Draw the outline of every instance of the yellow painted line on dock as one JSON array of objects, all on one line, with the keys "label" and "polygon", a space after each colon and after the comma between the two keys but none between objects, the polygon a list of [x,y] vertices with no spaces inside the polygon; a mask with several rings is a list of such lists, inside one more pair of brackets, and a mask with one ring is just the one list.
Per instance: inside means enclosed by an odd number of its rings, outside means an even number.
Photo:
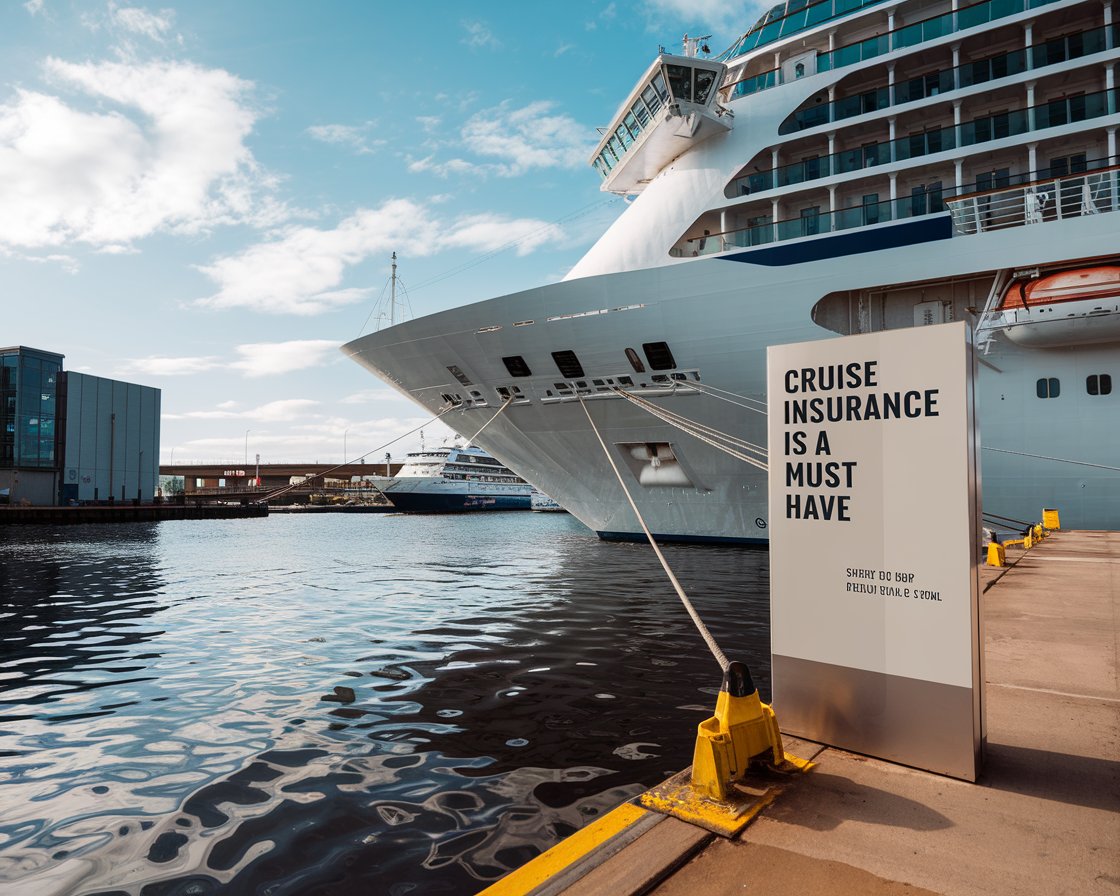
[{"label": "yellow painted line on dock", "polygon": [[477,896],[523,896],[585,856],[647,815],[647,810],[630,803],[625,803],[588,825],[481,892]]}]

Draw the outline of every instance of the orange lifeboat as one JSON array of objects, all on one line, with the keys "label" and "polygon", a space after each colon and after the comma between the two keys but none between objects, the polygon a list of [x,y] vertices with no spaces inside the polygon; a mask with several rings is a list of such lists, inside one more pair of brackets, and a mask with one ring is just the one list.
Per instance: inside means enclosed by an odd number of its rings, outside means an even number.
[{"label": "orange lifeboat", "polygon": [[1060,271],[1031,281],[1013,282],[1003,295],[998,310],[1004,313],[1003,329],[1008,338],[1019,345],[1033,347],[1051,347],[1120,341],[1120,266],[1104,265]]},{"label": "orange lifeboat", "polygon": [[1097,299],[1114,299],[1120,296],[1120,266],[1099,266],[1059,272],[1022,284],[1013,283],[1006,292],[1000,305],[1001,311],[1018,307],[1032,307],[1070,301]]}]

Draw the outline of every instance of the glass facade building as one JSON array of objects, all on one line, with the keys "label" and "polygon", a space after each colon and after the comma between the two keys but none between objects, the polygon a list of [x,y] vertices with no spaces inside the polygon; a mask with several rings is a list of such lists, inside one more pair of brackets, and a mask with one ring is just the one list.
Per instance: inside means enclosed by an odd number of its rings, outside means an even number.
[{"label": "glass facade building", "polygon": [[62,355],[19,346],[0,348],[0,469],[57,470],[57,446],[58,388],[63,359]]}]

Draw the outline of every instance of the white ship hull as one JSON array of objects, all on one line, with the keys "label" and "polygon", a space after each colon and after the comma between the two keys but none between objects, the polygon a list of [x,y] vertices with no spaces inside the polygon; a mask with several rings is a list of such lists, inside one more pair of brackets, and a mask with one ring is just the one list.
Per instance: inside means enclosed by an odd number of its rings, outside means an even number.
[{"label": "white ship hull", "polygon": [[[353,359],[433,413],[454,403],[444,421],[461,433],[477,432],[512,394],[513,400],[478,437],[481,445],[603,537],[640,537],[640,528],[586,416],[591,414],[652,532],[663,539],[766,542],[768,525],[765,473],[660,420],[612,391],[620,387],[708,427],[764,447],[767,346],[956,319],[983,323],[1002,282],[1034,272],[1116,262],[1120,242],[1116,93],[1113,75],[1115,29],[1092,3],[1034,0],[1061,28],[1086,35],[1065,61],[1036,55],[1034,70],[1016,70],[1015,47],[1031,38],[1032,5],[992,7],[990,24],[918,2],[838,13],[840,25],[806,26],[753,55],[730,56],[724,94],[734,122],[727,132],[695,141],[653,178],[631,176],[650,160],[639,152],[661,129],[680,127],[664,108],[645,121],[646,144],[609,148],[611,132],[655,85],[657,67],[633,90],[597,151],[596,166],[641,194],[562,282],[428,316],[356,340],[343,348]],[[986,332],[979,384],[985,512],[1012,520],[1037,521],[1044,506],[1060,509],[1065,526],[1120,528],[1120,394],[1088,391],[1087,381],[1120,380],[1120,343],[1096,322],[1067,322],[1058,346],[1044,333]],[[834,45],[937,15],[950,16],[928,30],[899,32],[898,48],[863,63],[835,62],[821,69]],[[811,121],[789,130],[791,113],[889,79],[892,85],[859,99],[870,110],[821,127]],[[941,59],[941,88],[901,96],[907,65],[926,70]],[[992,83],[968,83],[955,67],[1010,49],[986,70]],[[779,85],[741,98],[737,85],[761,77]],[[1087,92],[1084,106],[1065,98],[1072,82]],[[941,184],[953,200],[953,218],[941,208]],[[663,369],[649,353],[649,344],[673,360]],[[992,103],[1010,106],[1017,118],[987,112]],[[669,471],[640,458],[672,458]],[[1088,165],[1093,177],[1061,180]],[[1040,170],[1051,180],[1036,189]]]},{"label": "white ship hull", "polygon": [[[965,239],[952,239],[807,264],[795,268],[758,266],[714,257],[681,266],[569,281],[426,317],[357,340],[345,348],[358,362],[434,413],[446,404],[442,395],[466,390],[447,373],[455,364],[489,392],[487,405],[450,413],[442,419],[459,432],[477,431],[502,404],[491,386],[518,384],[529,400],[509,405],[476,441],[603,537],[640,537],[640,529],[577,400],[545,401],[545,392],[562,378],[556,373],[513,380],[501,362],[504,356],[547,359],[553,349],[575,347],[588,379],[628,374],[622,348],[668,338],[679,367],[698,370],[703,384],[765,400],[765,347],[836,335],[812,323],[810,311],[823,296],[838,291],[923,280],[940,281],[948,269],[957,275],[1065,259],[1071,239],[1086,256],[1105,255],[1120,245],[1120,232],[1100,227],[1102,219],[1083,219]],[[605,393],[592,393],[585,401],[607,443],[670,442],[694,477],[694,488],[633,489],[651,531],[666,539],[766,542],[767,500],[764,474],[657,420],[637,407]],[[1107,466],[1116,464],[1117,417],[1108,414],[1067,421],[1073,429],[1057,431],[1033,417],[1024,395],[1031,394],[1039,355],[999,340],[980,369],[981,441],[990,448],[1063,456]],[[985,507],[1007,518],[1037,519],[1043,506],[1059,507],[1067,524],[1091,528],[1120,527],[1120,477],[1110,471],[1078,466],[1057,475],[1047,462],[990,452],[984,454]],[[702,393],[648,387],[645,395],[692,419],[764,445],[765,417]],[[1050,371],[1093,370],[1117,355],[1115,345],[1047,351]],[[549,322],[549,317],[634,304],[644,307]],[[512,327],[513,322],[536,318],[532,326]],[[479,335],[480,325],[503,328]]]}]

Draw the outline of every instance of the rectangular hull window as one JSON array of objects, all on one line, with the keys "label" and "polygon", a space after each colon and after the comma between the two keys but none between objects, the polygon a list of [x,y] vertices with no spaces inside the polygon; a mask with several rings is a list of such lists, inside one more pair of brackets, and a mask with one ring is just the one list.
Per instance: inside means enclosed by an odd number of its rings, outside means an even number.
[{"label": "rectangular hull window", "polygon": [[577,379],[585,376],[583,368],[574,352],[569,350],[551,352],[554,360],[561,375],[568,379]]},{"label": "rectangular hull window", "polygon": [[651,370],[668,370],[677,367],[672,353],[666,342],[656,342],[652,343],[643,343],[643,349]]},{"label": "rectangular hull window", "polygon": [[512,356],[510,357],[503,357],[502,360],[508,371],[513,377],[527,377],[531,376],[531,371],[522,356]]}]

